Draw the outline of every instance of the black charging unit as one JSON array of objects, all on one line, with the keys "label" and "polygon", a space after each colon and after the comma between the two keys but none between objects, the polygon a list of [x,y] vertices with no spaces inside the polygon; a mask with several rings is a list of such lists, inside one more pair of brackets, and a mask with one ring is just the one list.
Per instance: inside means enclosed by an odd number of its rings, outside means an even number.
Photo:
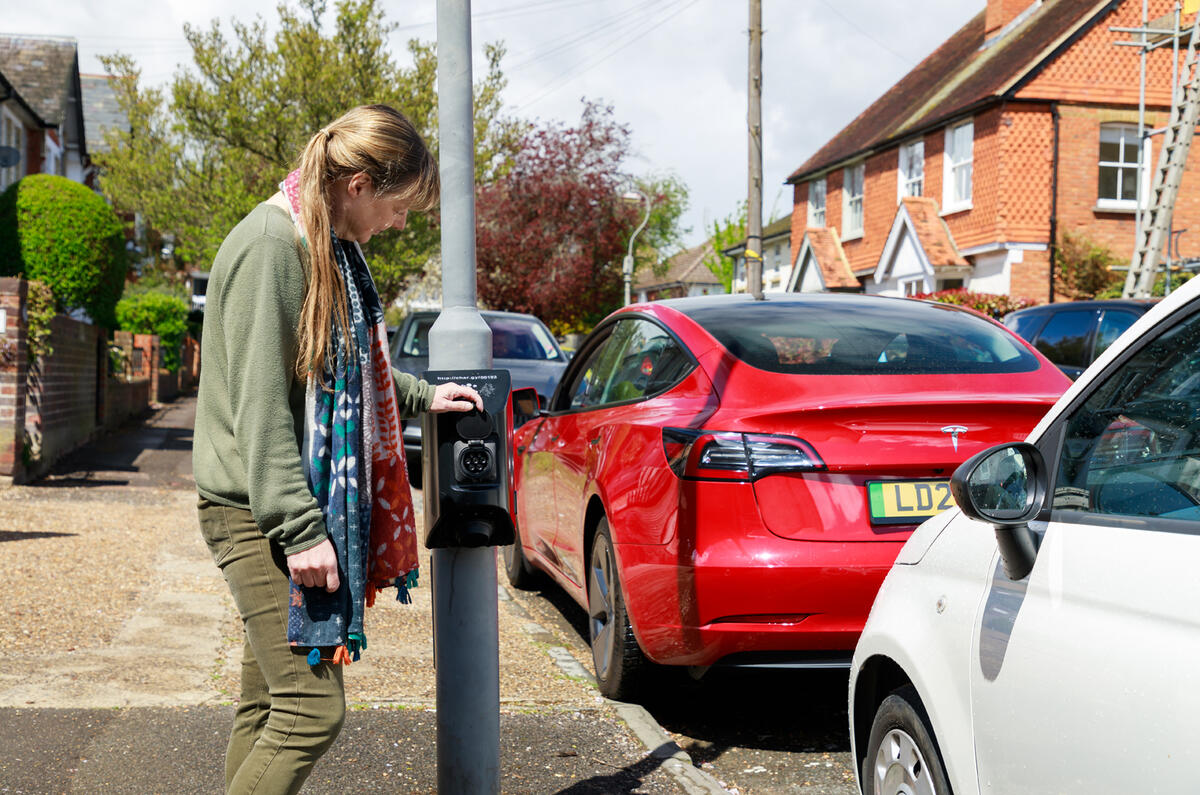
[{"label": "black charging unit", "polygon": [[422,448],[425,503],[425,547],[431,548],[501,546],[514,543],[515,535],[511,512],[511,437],[512,425],[511,382],[508,370],[442,370],[425,372],[423,378],[433,386],[450,382],[473,387],[482,397],[484,411],[425,413],[422,427]]}]

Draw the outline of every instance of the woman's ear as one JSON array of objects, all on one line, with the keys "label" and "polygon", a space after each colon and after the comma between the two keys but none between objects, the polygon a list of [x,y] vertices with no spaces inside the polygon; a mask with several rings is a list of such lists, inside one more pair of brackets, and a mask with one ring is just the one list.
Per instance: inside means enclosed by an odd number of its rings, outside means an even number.
[{"label": "woman's ear", "polygon": [[372,183],[370,177],[364,172],[358,172],[351,177],[347,184],[347,192],[352,197],[356,197],[361,194],[372,190]]}]

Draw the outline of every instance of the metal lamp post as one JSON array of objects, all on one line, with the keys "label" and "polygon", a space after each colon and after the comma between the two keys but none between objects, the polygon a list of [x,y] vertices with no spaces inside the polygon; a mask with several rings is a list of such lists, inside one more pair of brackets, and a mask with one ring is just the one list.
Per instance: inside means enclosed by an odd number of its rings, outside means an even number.
[{"label": "metal lamp post", "polygon": [[623,193],[621,199],[629,201],[636,201],[640,199],[645,204],[645,215],[641,223],[633,233],[630,238],[628,246],[628,252],[623,261],[624,299],[624,305],[628,306],[631,302],[631,283],[634,263],[633,252],[634,243],[637,236],[647,224],[650,216],[650,200],[646,194],[635,188]]}]

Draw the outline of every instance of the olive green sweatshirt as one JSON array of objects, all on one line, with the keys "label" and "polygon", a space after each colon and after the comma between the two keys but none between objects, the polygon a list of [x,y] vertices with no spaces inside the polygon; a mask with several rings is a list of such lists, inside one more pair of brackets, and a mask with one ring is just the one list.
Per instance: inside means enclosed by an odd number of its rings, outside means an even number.
[{"label": "olive green sweatshirt", "polygon": [[[265,202],[257,206],[226,237],[215,258],[207,287],[193,453],[194,474],[199,495],[213,502],[250,510],[262,532],[291,554],[315,546],[327,537],[321,510],[307,486],[301,456],[304,435],[305,383],[294,375],[298,344],[297,330],[305,286],[305,267],[299,256],[295,228],[286,210]],[[409,418],[430,407],[435,389],[416,377],[393,370],[401,416]]]}]

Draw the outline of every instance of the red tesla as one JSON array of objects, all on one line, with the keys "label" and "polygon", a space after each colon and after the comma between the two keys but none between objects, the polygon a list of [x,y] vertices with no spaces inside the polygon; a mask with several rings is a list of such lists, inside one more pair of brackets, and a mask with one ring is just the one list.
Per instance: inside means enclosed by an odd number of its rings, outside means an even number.
[{"label": "red tesla", "polygon": [[617,699],[635,694],[651,663],[681,666],[846,667],[877,590],[903,543],[919,522],[953,505],[948,481],[959,462],[994,444],[1023,439],[1070,383],[1060,370],[1003,326],[971,311],[932,302],[864,295],[784,294],[756,301],[745,295],[686,298],[634,305],[611,314],[581,345],[545,410],[515,431],[514,456],[518,542],[504,550],[508,579],[517,587],[532,587],[538,569],[546,573],[586,609],[596,674],[603,694]]}]

